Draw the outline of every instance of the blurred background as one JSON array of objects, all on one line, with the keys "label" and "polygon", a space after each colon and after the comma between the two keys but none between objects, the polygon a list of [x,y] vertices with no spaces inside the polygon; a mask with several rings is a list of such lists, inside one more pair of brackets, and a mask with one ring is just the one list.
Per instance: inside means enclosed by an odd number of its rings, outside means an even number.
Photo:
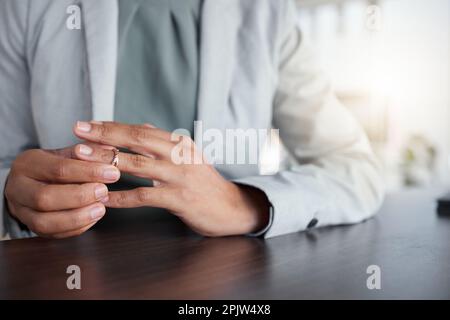
[{"label": "blurred background", "polygon": [[303,32],[305,40],[311,43],[323,66],[332,79],[338,97],[355,115],[363,125],[383,166],[388,192],[410,187],[442,185],[450,186],[450,0],[298,0],[298,22]]}]

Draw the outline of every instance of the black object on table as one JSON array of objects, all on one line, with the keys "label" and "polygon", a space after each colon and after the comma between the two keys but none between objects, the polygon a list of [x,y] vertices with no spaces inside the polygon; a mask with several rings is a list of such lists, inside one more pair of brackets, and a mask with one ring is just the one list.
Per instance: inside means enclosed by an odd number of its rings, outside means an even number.
[{"label": "black object on table", "polygon": [[447,215],[450,216],[450,193],[447,194],[438,198],[438,205],[437,209],[439,214],[443,215]]}]

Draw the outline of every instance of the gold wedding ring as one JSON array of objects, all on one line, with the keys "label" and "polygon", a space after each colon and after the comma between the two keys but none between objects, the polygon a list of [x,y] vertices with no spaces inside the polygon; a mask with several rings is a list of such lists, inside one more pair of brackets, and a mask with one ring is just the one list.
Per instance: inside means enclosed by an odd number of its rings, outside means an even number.
[{"label": "gold wedding ring", "polygon": [[118,167],[119,161],[119,151],[120,153],[119,149],[115,148],[114,150],[113,148],[114,155],[112,160],[111,163],[113,166]]}]

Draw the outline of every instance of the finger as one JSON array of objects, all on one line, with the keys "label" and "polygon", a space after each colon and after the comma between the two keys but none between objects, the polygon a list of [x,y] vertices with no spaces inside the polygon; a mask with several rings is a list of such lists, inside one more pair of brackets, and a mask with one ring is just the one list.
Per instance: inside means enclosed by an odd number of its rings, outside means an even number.
[{"label": "finger", "polygon": [[175,144],[167,140],[161,139],[153,134],[154,129],[138,125],[129,125],[112,122],[105,122],[101,124],[97,123],[78,122],[74,128],[74,133],[79,137],[86,140],[106,145],[110,145],[122,148],[126,148],[134,152],[146,155],[151,154],[163,159],[170,159],[171,152]]},{"label": "finger", "polygon": [[120,172],[115,166],[64,158],[43,150],[35,150],[33,154],[28,156],[30,157],[19,163],[21,172],[26,172],[29,177],[40,181],[64,183],[79,183],[92,182],[111,183],[117,181],[120,177]]},{"label": "finger", "polygon": [[[118,167],[121,172],[125,172],[139,177],[167,182],[175,182],[179,176],[180,167],[164,160],[159,160],[141,155],[122,152],[118,153]],[[115,155],[114,151],[101,148],[91,145],[79,144],[74,149],[74,153],[77,158],[81,160],[105,163],[111,163]]]},{"label": "finger", "polygon": [[180,135],[175,133],[166,131],[158,128],[150,124],[147,123],[142,125],[143,127],[148,128],[151,133],[155,136],[164,140],[175,142],[179,141]]},{"label": "finger", "polygon": [[192,140],[190,139],[190,135],[185,135],[179,134],[175,132],[169,132],[158,128],[150,124],[143,124],[142,126],[148,129],[150,133],[159,138],[163,140],[168,141],[175,144],[179,144],[182,138],[184,143],[187,137],[188,139],[186,140]]},{"label": "finger", "polygon": [[[24,206],[31,208],[35,210],[45,212],[80,208],[99,201],[103,202],[107,201],[108,193],[108,188],[103,184],[97,183],[75,184],[46,184],[29,178],[21,175],[10,191],[13,196],[13,200]],[[27,192],[22,192],[23,188],[27,188]]]},{"label": "finger", "polygon": [[175,195],[175,190],[170,188],[160,187],[157,188],[153,187],[142,187],[131,190],[109,192],[109,201],[104,204],[108,207],[117,208],[131,208],[147,206],[163,208],[173,211],[178,211],[177,197]]},{"label": "finger", "polygon": [[72,237],[80,235],[84,233],[95,225],[98,221],[96,221],[82,228],[72,231],[60,233],[55,234],[51,236],[51,238],[56,239],[60,239]]},{"label": "finger", "polygon": [[65,147],[67,148],[53,149],[45,149],[44,151],[48,152],[61,157],[68,158],[73,158],[72,155],[73,151],[73,147]]},{"label": "finger", "polygon": [[55,234],[69,232],[83,228],[101,219],[104,215],[106,211],[104,205],[100,203],[96,203],[82,208],[60,211],[44,212],[35,211],[26,207],[22,207],[19,209],[20,215],[24,220],[22,220],[32,231],[41,236],[47,236]]},{"label": "finger", "polygon": [[[44,150],[46,151],[66,158],[77,159],[76,154],[75,156],[74,150],[77,145],[76,145],[65,148],[50,150]],[[95,143],[87,142],[85,144],[104,149],[108,150],[112,150],[115,148],[114,147],[106,145],[99,144]]]}]

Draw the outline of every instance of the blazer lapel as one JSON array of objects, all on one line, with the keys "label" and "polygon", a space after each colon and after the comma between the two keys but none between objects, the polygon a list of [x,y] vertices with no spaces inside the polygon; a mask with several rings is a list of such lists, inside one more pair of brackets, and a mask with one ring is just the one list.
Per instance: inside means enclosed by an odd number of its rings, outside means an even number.
[{"label": "blazer lapel", "polygon": [[114,105],[117,57],[118,27],[118,5],[116,0],[81,0],[87,50],[87,56],[89,72],[89,79],[91,92],[92,114],[94,120],[112,120],[114,113]]}]

